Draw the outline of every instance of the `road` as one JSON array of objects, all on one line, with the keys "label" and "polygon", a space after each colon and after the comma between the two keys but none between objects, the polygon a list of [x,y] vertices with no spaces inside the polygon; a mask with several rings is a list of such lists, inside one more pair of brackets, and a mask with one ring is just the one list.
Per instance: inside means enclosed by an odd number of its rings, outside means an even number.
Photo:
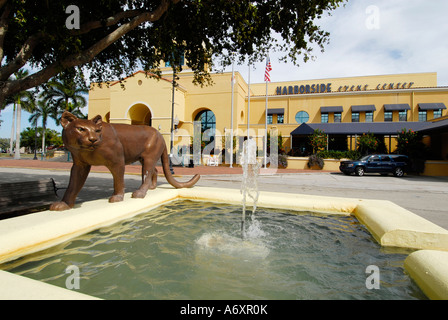
[{"label": "road", "polygon": [[[261,174],[258,178],[258,190],[326,196],[368,199],[389,200],[448,230],[448,177],[432,177],[408,176],[401,178],[396,178],[392,176],[368,175],[362,177],[352,176],[346,176],[340,173],[330,172],[306,172],[294,173]],[[60,189],[68,186],[70,171],[66,169],[44,169],[10,168],[0,166],[0,176],[1,182],[9,182],[36,179],[53,178]],[[110,173],[103,173],[91,172],[84,187],[78,197],[78,202],[87,201],[109,197],[112,193],[113,189],[112,177]],[[242,174],[203,174],[197,185],[207,187],[234,188],[239,189],[241,185]],[[126,174],[126,192],[131,192],[139,187],[141,180],[140,175],[134,174]],[[177,176],[177,180],[184,181],[188,180],[190,176]],[[164,184],[167,180],[159,175],[158,184]],[[63,195],[64,190],[57,191],[59,196]]]}]

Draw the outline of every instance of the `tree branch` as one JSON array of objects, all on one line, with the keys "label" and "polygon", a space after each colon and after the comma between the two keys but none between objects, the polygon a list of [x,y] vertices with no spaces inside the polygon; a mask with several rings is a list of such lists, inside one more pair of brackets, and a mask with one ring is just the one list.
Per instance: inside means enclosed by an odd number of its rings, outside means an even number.
[{"label": "tree branch", "polygon": [[[25,43],[13,62],[0,69],[0,79],[6,82],[0,82],[0,100],[2,100],[5,96],[40,85],[56,75],[62,70],[84,64],[93,60],[97,55],[136,27],[145,22],[154,22],[160,19],[168,9],[171,3],[175,4],[182,0],[162,0],[161,4],[152,12],[144,12],[137,15],[130,21],[120,26],[95,44],[89,48],[79,53],[71,55],[61,61],[57,61],[53,63],[41,70],[20,80],[10,80],[6,81],[14,69],[20,69],[31,55],[34,48],[40,39],[46,35],[39,33],[29,38]],[[135,13],[135,11],[130,11],[122,15],[118,14],[114,17],[114,21],[122,19]],[[88,27],[91,30],[96,27],[96,21],[89,26],[84,24],[83,32],[87,32]],[[4,78],[7,73],[9,73],[8,77]],[[111,19],[110,23],[113,24]]]},{"label": "tree branch", "polygon": [[42,32],[38,32],[27,39],[23,45],[21,49],[14,59],[5,66],[0,68],[0,81],[6,81],[10,76],[12,74],[17,71],[25,65],[28,60],[31,56],[34,49],[38,44],[40,40],[44,38],[45,34]]},{"label": "tree branch", "polygon": [[0,0],[0,9],[4,6],[7,1],[8,3],[8,0]]},{"label": "tree branch", "polygon": [[[31,56],[34,49],[39,42],[44,36],[44,34],[40,32],[29,37],[13,61],[11,61],[7,66],[0,68],[0,81],[6,81],[10,76],[12,74],[24,66]],[[73,35],[79,35],[87,33],[94,29],[116,24],[121,20],[127,18],[134,17],[143,12],[140,10],[133,10],[121,12],[107,19],[105,24],[100,21],[92,21],[85,24],[78,30],[74,30],[70,33]],[[7,20],[12,7],[11,3],[8,3],[0,19],[0,64],[3,59],[3,43],[7,30]],[[4,2],[8,0],[0,0]]]},{"label": "tree branch", "polygon": [[[4,9],[3,12],[0,17],[0,67],[4,56],[4,52],[3,45],[5,37],[7,32],[8,26],[8,18],[11,11],[12,7],[11,3],[8,3]],[[0,9],[4,6],[7,0],[0,0]]]},{"label": "tree branch", "polygon": [[72,35],[79,35],[87,33],[94,29],[98,29],[98,28],[111,26],[118,23],[122,19],[135,17],[143,12],[142,10],[132,10],[128,11],[124,11],[117,14],[106,19],[105,22],[99,20],[95,21],[91,21],[84,24],[77,30],[73,30],[69,33]]},{"label": "tree branch", "polygon": [[[137,17],[145,12],[140,9],[136,9],[138,10],[134,10],[124,11],[119,13],[106,19],[105,22],[99,20],[95,21],[91,21],[84,24],[78,30],[74,30],[70,33],[73,35],[79,35],[87,33],[94,29],[98,29],[98,28],[111,26],[116,24],[123,19]],[[157,21],[161,16],[168,8],[170,3],[175,4],[182,0],[163,0],[159,7],[155,10],[153,12],[151,17],[152,21]]]}]

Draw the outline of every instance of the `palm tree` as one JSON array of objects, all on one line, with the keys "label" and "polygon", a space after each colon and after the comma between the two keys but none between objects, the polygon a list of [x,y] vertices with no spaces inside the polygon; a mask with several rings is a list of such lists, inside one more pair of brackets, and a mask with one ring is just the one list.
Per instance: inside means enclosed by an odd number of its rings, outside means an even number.
[{"label": "palm tree", "polygon": [[44,91],[41,96],[47,103],[52,105],[56,109],[55,119],[57,124],[59,124],[59,116],[66,110],[75,114],[84,119],[85,117],[80,110],[88,104],[84,95],[88,94],[88,90],[84,87],[80,87],[75,81],[64,78],[62,79],[54,79],[48,83]]},{"label": "palm tree", "polygon": [[42,118],[42,129],[43,127],[42,134],[42,152],[44,157],[45,155],[45,140],[47,120],[49,116],[50,117],[54,118],[56,117],[55,113],[55,109],[51,106],[47,104],[44,100],[39,100],[36,105],[35,108],[34,112],[32,114],[29,119],[30,123],[36,128],[35,134],[37,135],[37,123],[40,118]]},{"label": "palm tree", "polygon": [[[13,105],[13,116],[11,129],[10,146],[10,155],[12,155],[13,144],[14,130],[14,121],[16,124],[16,143],[14,157],[16,159],[20,159],[20,149],[21,113],[22,107],[28,111],[32,111],[33,105],[33,94],[29,91],[22,91],[6,98],[3,108],[11,104]],[[24,78],[29,75],[29,70],[20,70],[14,74],[15,79],[20,79]]]}]

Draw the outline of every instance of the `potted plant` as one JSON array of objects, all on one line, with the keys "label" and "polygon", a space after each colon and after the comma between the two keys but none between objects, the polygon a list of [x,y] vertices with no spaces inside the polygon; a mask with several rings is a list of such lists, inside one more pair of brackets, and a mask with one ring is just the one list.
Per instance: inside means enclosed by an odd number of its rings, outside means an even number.
[{"label": "potted plant", "polygon": [[308,159],[308,164],[307,162],[308,168],[315,170],[322,170],[324,166],[324,161],[319,155],[315,154],[312,154]]}]

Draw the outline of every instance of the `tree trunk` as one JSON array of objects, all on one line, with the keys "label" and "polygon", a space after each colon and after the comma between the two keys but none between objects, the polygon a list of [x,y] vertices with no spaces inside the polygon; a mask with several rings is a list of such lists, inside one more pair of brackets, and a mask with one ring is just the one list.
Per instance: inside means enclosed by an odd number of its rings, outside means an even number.
[{"label": "tree trunk", "polygon": [[16,144],[15,148],[14,159],[20,159],[20,139],[21,121],[21,107],[20,103],[18,103],[17,108],[17,112],[16,131]]},{"label": "tree trunk", "polygon": [[13,114],[11,128],[10,145],[10,149],[9,151],[11,157],[13,154],[13,146],[15,127],[15,123],[16,111],[15,104],[14,102],[13,109]]},{"label": "tree trunk", "polygon": [[42,140],[42,159],[44,159],[46,155],[45,152],[45,144],[46,128],[45,123],[43,123],[43,127]]}]

